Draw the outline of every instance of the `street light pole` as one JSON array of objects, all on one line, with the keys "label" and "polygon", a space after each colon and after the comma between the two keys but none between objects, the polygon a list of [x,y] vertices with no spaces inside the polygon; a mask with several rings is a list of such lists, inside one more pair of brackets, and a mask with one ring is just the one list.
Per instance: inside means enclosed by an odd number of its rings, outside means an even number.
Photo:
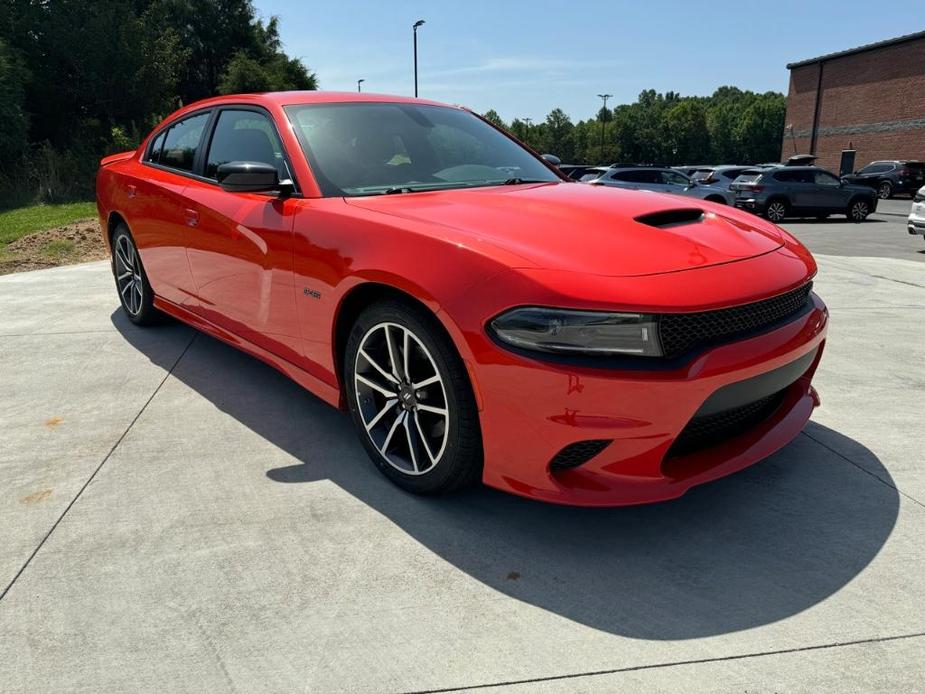
[{"label": "street light pole", "polygon": [[365,79],[358,79],[357,82],[357,88],[358,92],[362,92],[361,85],[364,81],[365,83]]},{"label": "street light pole", "polygon": [[601,164],[604,165],[604,153],[605,131],[605,122],[603,118],[604,112],[606,110],[607,100],[613,96],[612,94],[598,94],[597,96],[603,100],[603,106],[601,114],[601,133],[600,156]]},{"label": "street light pole", "polygon": [[418,71],[417,48],[417,30],[421,25],[425,24],[425,20],[419,20],[413,24],[413,44],[414,66],[414,95],[416,99],[418,96]]},{"label": "street light pole", "polygon": [[529,117],[525,117],[521,120],[523,120],[525,124],[524,135],[523,141],[526,143],[529,136],[530,128],[531,128],[533,119]]}]

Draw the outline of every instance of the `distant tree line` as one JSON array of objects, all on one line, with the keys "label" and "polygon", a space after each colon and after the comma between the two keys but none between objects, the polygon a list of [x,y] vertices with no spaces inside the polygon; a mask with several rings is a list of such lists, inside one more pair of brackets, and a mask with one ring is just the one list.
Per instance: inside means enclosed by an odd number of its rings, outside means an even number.
[{"label": "distant tree line", "polygon": [[786,106],[785,95],[776,92],[756,93],[725,85],[708,97],[683,97],[676,92],[658,93],[654,90],[643,91],[636,102],[600,110],[594,118],[574,123],[561,108],[553,109],[543,122],[533,124],[517,118],[506,124],[493,109],[485,113],[484,117],[507,130],[539,152],[555,154],[565,163],[660,163],[673,165],[687,163],[756,163],[777,161],[780,156]]},{"label": "distant tree line", "polygon": [[84,197],[92,193],[95,168],[101,155],[134,147],[157,121],[182,105],[218,93],[317,88],[317,78],[300,61],[283,53],[277,18],[262,22],[248,0],[0,0],[0,203],[0,207],[27,202]]}]

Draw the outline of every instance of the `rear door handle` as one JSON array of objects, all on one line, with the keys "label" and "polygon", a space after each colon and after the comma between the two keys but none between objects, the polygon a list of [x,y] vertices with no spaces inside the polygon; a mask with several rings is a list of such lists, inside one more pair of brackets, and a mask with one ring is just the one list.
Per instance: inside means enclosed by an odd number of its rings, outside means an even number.
[{"label": "rear door handle", "polygon": [[197,226],[199,219],[199,215],[197,211],[192,209],[187,208],[184,211],[187,226],[193,227]]}]

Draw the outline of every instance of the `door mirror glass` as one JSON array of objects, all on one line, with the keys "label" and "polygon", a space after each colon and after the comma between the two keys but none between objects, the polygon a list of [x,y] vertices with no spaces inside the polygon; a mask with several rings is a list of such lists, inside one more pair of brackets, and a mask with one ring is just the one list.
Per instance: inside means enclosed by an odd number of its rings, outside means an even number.
[{"label": "door mirror glass", "polygon": [[559,166],[561,163],[561,159],[555,155],[547,153],[542,155],[542,159],[555,166]]},{"label": "door mirror glass", "polygon": [[279,179],[277,169],[269,164],[258,162],[235,161],[222,164],[217,167],[217,180],[222,189],[231,192],[258,192],[277,191],[283,188]]}]

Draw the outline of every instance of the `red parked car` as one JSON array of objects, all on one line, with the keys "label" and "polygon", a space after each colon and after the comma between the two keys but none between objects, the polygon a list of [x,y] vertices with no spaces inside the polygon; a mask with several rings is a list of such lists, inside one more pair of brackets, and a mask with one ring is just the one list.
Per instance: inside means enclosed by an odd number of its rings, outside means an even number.
[{"label": "red parked car", "polygon": [[691,487],[747,467],[784,446],[800,432],[818,401],[810,382],[824,347],[828,311],[812,290],[815,260],[788,232],[745,212],[699,200],[573,183],[505,133],[465,109],[398,97],[324,92],[295,92],[220,97],[192,104],[169,116],[137,149],[103,159],[97,181],[99,214],[122,306],[131,322],[148,325],[164,312],[272,364],[331,405],[349,410],[364,446],[379,469],[400,487],[419,493],[445,492],[476,481],[534,499],[589,506],[632,504],[678,497]]}]

